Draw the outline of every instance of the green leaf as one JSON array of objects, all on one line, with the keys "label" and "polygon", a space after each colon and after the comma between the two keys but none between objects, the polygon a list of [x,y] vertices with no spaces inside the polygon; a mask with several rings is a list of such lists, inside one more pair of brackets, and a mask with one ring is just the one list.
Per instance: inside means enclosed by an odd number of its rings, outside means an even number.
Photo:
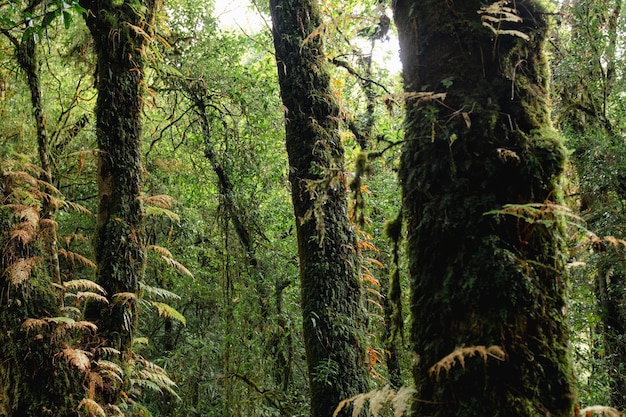
[{"label": "green leaf", "polygon": [[157,309],[159,314],[164,317],[169,318],[176,320],[180,322],[186,326],[186,320],[184,316],[173,307],[165,303],[154,301],[150,303]]},{"label": "green leaf", "polygon": [[65,29],[69,29],[71,27],[73,20],[71,13],[67,12],[68,11],[63,11],[62,16]]}]

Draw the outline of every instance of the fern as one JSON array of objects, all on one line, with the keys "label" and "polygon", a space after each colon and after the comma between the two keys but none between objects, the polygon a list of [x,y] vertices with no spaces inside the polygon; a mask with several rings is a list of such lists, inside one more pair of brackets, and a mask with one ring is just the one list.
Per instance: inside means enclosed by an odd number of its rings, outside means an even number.
[{"label": "fern", "polygon": [[122,384],[123,380],[124,372],[122,367],[115,363],[104,359],[101,359],[96,362],[98,369],[98,373],[102,376],[106,377],[111,380],[115,380]]},{"label": "fern", "polygon": [[193,277],[193,275],[185,266],[173,259],[173,255],[168,249],[161,246],[155,245],[149,245],[146,250],[150,250],[160,255],[160,257],[176,270],[181,273],[188,276]]},{"label": "fern", "polygon": [[147,248],[148,251],[151,250],[157,253],[162,256],[169,257],[173,257],[172,253],[166,248],[156,245],[148,245]]},{"label": "fern", "polygon": [[88,290],[92,292],[97,292],[103,295],[106,295],[106,292],[102,286],[93,281],[85,279],[77,279],[75,280],[65,281],[62,286],[67,290],[81,289],[82,290]]},{"label": "fern", "polygon": [[63,208],[67,210],[68,209],[84,214],[91,217],[92,213],[88,209],[81,205],[73,202],[68,201],[64,201],[63,204]]},{"label": "fern", "polygon": [[186,320],[184,316],[174,308],[167,304],[159,302],[154,301],[150,303],[157,309],[159,315],[164,317],[176,320],[186,326]]},{"label": "fern", "polygon": [[11,284],[16,286],[21,284],[28,280],[31,275],[32,270],[40,259],[39,257],[31,257],[29,258],[25,258],[19,259],[15,262],[11,264],[6,268],[5,272],[9,278],[8,280]]},{"label": "fern", "polygon": [[147,205],[161,208],[165,209],[169,209],[172,207],[174,200],[171,196],[163,194],[159,195],[149,196],[142,196],[138,198],[144,201]]},{"label": "fern", "polygon": [[84,408],[87,412],[89,416],[107,417],[105,412],[103,408],[95,401],[93,399],[85,398],[78,404],[78,409],[82,409]]},{"label": "fern", "polygon": [[145,294],[150,295],[154,295],[164,299],[176,300],[180,300],[181,298],[180,296],[172,292],[162,288],[154,287],[148,285],[140,281],[140,288]]},{"label": "fern", "polygon": [[603,406],[591,406],[580,410],[579,416],[586,417],[590,417],[595,414],[599,416],[614,417],[622,417],[623,414],[614,408]]},{"label": "fern", "polygon": [[387,404],[391,407],[394,417],[402,417],[408,408],[410,402],[416,392],[413,387],[402,387],[396,392],[387,385],[381,389],[360,394],[345,400],[341,401],[333,413],[333,417],[336,417],[347,405],[352,404],[352,417],[359,417],[365,412],[370,416],[374,417],[379,416]]},{"label": "fern", "polygon": [[164,260],[177,271],[183,274],[193,278],[193,274],[183,265],[172,258],[167,257],[165,256],[160,257]]},{"label": "fern", "polygon": [[79,292],[75,293],[66,293],[65,296],[67,298],[73,298],[79,303],[85,300],[91,300],[100,302],[104,304],[109,304],[108,300],[105,296],[91,292]]},{"label": "fern", "polygon": [[530,39],[528,35],[518,30],[507,30],[501,29],[502,22],[516,23],[520,23],[524,20],[518,15],[517,9],[506,6],[510,3],[506,0],[499,0],[486,7],[481,8],[478,12],[481,16],[482,25],[488,28],[497,35],[507,35],[516,36],[527,41]]},{"label": "fern", "polygon": [[71,348],[66,348],[59,352],[55,356],[64,358],[69,364],[75,367],[80,371],[84,373],[88,371],[91,366],[90,353],[83,350]]},{"label": "fern", "polygon": [[64,248],[59,248],[58,253],[63,256],[67,259],[73,264],[81,264],[90,268],[96,269],[96,264],[89,259],[77,253],[63,249]]},{"label": "fern", "polygon": [[465,366],[465,358],[479,355],[486,362],[488,357],[503,361],[506,359],[506,355],[503,349],[499,346],[488,346],[490,347],[480,346],[475,346],[458,348],[446,356],[430,368],[428,372],[431,377],[434,376],[438,379],[442,370],[449,372],[454,365],[458,363],[463,369]]}]

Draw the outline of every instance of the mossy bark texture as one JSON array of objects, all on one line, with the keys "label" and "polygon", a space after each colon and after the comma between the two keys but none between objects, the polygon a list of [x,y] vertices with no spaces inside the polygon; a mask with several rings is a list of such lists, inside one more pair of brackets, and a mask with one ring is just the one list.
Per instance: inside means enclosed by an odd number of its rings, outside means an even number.
[{"label": "mossy bark texture", "polygon": [[98,96],[96,106],[96,134],[98,146],[98,196],[99,200],[95,242],[97,281],[108,293],[110,305],[95,310],[95,318],[99,329],[107,344],[122,351],[130,349],[136,321],[136,300],[129,295],[116,296],[116,294],[135,293],[145,268],[145,231],[143,209],[139,199],[142,183],[142,170],[140,160],[141,113],[144,53],[152,29],[155,4],[154,0],[97,1],[85,0],[80,3],[86,10],[86,23],[93,37],[97,54],[97,78]]},{"label": "mossy bark texture", "polygon": [[[406,221],[412,292],[411,301],[412,317],[411,339],[415,355],[414,377],[418,393],[413,407],[416,416],[571,416],[573,400],[564,312],[565,280],[563,271],[562,230],[557,207],[558,181],[563,169],[564,152],[556,134],[551,130],[548,90],[549,75],[543,49],[547,25],[544,12],[536,1],[527,0],[489,4],[481,1],[396,0],[394,12],[399,34],[406,100],[406,140],[400,173]],[[432,367],[455,350],[465,359],[447,362],[448,368]],[[498,346],[505,355],[481,356],[479,347]],[[445,98],[428,93],[446,93]]]},{"label": "mossy bark texture", "polygon": [[338,133],[339,111],[331,87],[320,37],[311,34],[322,24],[315,2],[310,0],[271,0],[274,42],[282,100],[285,108],[286,138],[294,210],[296,218],[299,255],[304,338],[311,392],[311,415],[315,417],[330,417],[340,401],[367,390],[366,380],[367,374],[361,343],[364,329],[360,282],[356,273],[355,237],[348,220],[345,182],[343,177],[344,153]]}]

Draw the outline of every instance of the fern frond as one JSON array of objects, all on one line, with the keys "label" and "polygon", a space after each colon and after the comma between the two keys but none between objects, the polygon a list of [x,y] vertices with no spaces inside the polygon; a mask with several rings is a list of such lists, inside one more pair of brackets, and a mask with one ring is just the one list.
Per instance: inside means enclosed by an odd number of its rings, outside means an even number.
[{"label": "fern frond", "polygon": [[410,401],[417,392],[415,388],[412,387],[402,386],[391,400],[394,411],[394,417],[402,417],[408,408]]},{"label": "fern frond", "polygon": [[90,353],[79,349],[65,348],[54,356],[61,356],[71,365],[75,367],[80,371],[84,373],[90,369],[91,362],[89,357]]},{"label": "fern frond", "polygon": [[82,313],[80,309],[74,306],[64,306],[60,308],[60,310],[65,316],[69,316],[73,315],[76,317],[80,317]]},{"label": "fern frond", "polygon": [[[100,302],[104,304],[109,304],[109,303],[108,299],[104,296],[93,292],[78,292],[75,294],[77,302],[81,302],[84,300],[92,300]],[[65,294],[67,295],[65,296],[69,295],[71,294]]]},{"label": "fern frond", "polygon": [[69,201],[64,201],[62,207],[67,210],[72,210],[76,212],[84,214],[88,216],[92,215],[91,211],[89,210],[85,207],[79,204]]},{"label": "fern frond", "polygon": [[183,274],[193,278],[193,274],[183,265],[172,258],[166,256],[162,256],[160,257],[164,260],[177,271]]},{"label": "fern frond", "polygon": [[181,298],[180,296],[172,292],[162,288],[154,287],[148,285],[140,281],[140,288],[145,294],[154,295],[164,299],[176,300],[180,300]]},{"label": "fern frond", "polygon": [[106,295],[104,288],[95,282],[87,279],[77,279],[64,282],[63,285],[66,290],[73,290],[77,289],[82,290],[88,290],[92,292],[97,292],[103,295]]},{"label": "fern frond", "polygon": [[530,39],[528,35],[518,30],[506,30],[500,29],[501,22],[508,22],[519,23],[524,20],[518,15],[517,9],[506,6],[510,3],[505,0],[501,0],[493,3],[490,6],[481,8],[477,13],[481,15],[482,25],[490,29],[497,35],[510,35],[519,37],[527,41]]},{"label": "fern frond", "polygon": [[114,348],[110,347],[100,347],[99,350],[101,355],[107,357],[115,357],[120,355],[121,353],[120,351]]},{"label": "fern frond", "polygon": [[41,229],[50,229],[55,231],[58,230],[58,222],[52,219],[42,219],[39,221],[39,225]]},{"label": "fern frond", "polygon": [[132,380],[133,384],[139,387],[146,387],[158,392],[168,392],[179,400],[180,398],[175,390],[177,387],[176,383],[170,379],[164,369],[152,362],[140,357],[140,363],[144,369],[140,369]]},{"label": "fern frond", "polygon": [[117,303],[119,301],[130,300],[134,300],[138,298],[137,294],[136,294],[132,292],[120,292],[122,293],[117,293],[113,295],[113,297]]},{"label": "fern frond", "polygon": [[27,245],[29,243],[34,239],[36,235],[35,228],[25,223],[21,223],[16,225],[11,229],[9,231],[9,239],[15,241],[23,245]]},{"label": "fern frond", "polygon": [[16,286],[21,284],[29,278],[32,270],[40,259],[39,257],[31,257],[29,258],[21,258],[7,267],[5,271],[8,276],[8,280],[11,284]]},{"label": "fern frond", "polygon": [[99,368],[98,372],[103,376],[109,378],[107,379],[116,380],[119,382],[123,382],[123,378],[124,372],[122,368],[117,364],[107,360],[101,359],[96,362],[96,364]]},{"label": "fern frond", "polygon": [[149,343],[149,339],[146,337],[134,337],[132,341],[133,346],[137,344],[147,346]]},{"label": "fern frond", "polygon": [[621,417],[623,414],[616,409],[611,407],[601,406],[590,406],[580,410],[579,416],[585,417],[590,415],[596,414],[600,416],[615,417]]},{"label": "fern frond", "polygon": [[72,251],[68,251],[62,248],[59,248],[58,253],[69,261],[74,265],[78,263],[93,269],[96,269],[96,264],[92,261],[84,256]]},{"label": "fern frond", "polygon": [[169,209],[172,207],[174,200],[171,196],[163,194],[159,195],[149,196],[141,196],[137,198],[144,201],[147,205],[161,208],[165,209]]},{"label": "fern frond", "polygon": [[35,229],[38,225],[40,217],[39,212],[37,208],[31,205],[19,204],[8,204],[4,206],[12,209],[15,215],[32,226]]},{"label": "fern frond", "polygon": [[[402,417],[408,408],[409,403],[416,391],[413,387],[402,387],[396,392],[387,385],[381,389],[359,394],[353,397],[341,401],[333,413],[333,417],[335,417],[348,405],[352,404],[352,417],[360,417],[366,409],[369,416],[379,416],[385,404],[390,403],[392,409],[395,417]],[[369,407],[365,406],[369,403]]]},{"label": "fern frond", "polygon": [[53,185],[43,180],[39,179],[37,179],[37,185],[38,185],[40,189],[47,190],[49,194],[45,195],[48,197],[52,197],[49,195],[50,194],[61,195],[61,192]]},{"label": "fern frond", "polygon": [[92,332],[94,335],[97,331],[97,326],[93,323],[89,321],[83,320],[79,320],[81,321],[75,321],[75,323],[71,326],[74,328]]},{"label": "fern frond", "polygon": [[172,211],[164,208],[153,206],[147,206],[145,212],[147,216],[164,216],[176,222],[180,222],[180,216]]},{"label": "fern frond", "polygon": [[174,308],[168,304],[154,301],[150,303],[157,309],[159,315],[164,317],[173,319],[178,321],[186,326],[186,320],[184,316]]},{"label": "fern frond", "polygon": [[6,171],[3,175],[10,177],[14,180],[17,180],[35,187],[37,186],[38,181],[35,177],[28,173],[24,171]]},{"label": "fern frond", "polygon": [[33,330],[36,329],[40,329],[44,327],[47,327],[49,323],[46,319],[40,319],[28,318],[22,323],[21,327],[27,331]]},{"label": "fern frond", "polygon": [[429,369],[429,376],[435,376],[438,380],[442,370],[449,372],[452,367],[457,363],[459,363],[463,369],[465,366],[465,358],[480,355],[486,363],[488,356],[503,362],[506,358],[506,355],[503,349],[499,346],[494,345],[489,347],[483,346],[475,346],[458,348],[443,358]]},{"label": "fern frond", "polygon": [[148,251],[151,250],[161,255],[162,256],[169,257],[173,257],[172,253],[166,248],[161,246],[155,245],[148,245],[147,248]]},{"label": "fern frond", "polygon": [[59,317],[54,317],[46,318],[45,320],[51,323],[54,323],[58,325],[64,325],[67,329],[72,328],[75,322],[75,320],[71,318],[62,316],[57,316]]},{"label": "fern frond", "polygon": [[126,416],[118,406],[113,404],[109,404],[108,406],[109,414],[112,417],[124,417]]},{"label": "fern frond", "polygon": [[89,398],[85,398],[79,403],[78,407],[79,409],[84,408],[90,416],[106,417],[106,414],[104,410],[97,402]]}]

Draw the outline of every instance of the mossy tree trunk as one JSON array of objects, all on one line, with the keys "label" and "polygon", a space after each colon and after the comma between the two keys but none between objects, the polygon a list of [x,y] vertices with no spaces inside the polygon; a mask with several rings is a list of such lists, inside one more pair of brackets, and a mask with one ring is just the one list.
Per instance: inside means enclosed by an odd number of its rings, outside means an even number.
[{"label": "mossy tree trunk", "polygon": [[[414,374],[419,399],[413,403],[416,415],[441,416],[571,416],[573,399],[564,311],[565,286],[562,229],[557,209],[559,180],[565,157],[560,141],[550,126],[548,87],[549,74],[543,50],[547,25],[544,12],[536,1],[498,2],[487,6],[482,1],[444,2],[437,0],[397,0],[394,12],[399,34],[406,100],[406,140],[400,173],[406,221],[412,293],[411,304],[413,319],[410,338],[417,357]],[[454,351],[465,358],[463,367],[458,361],[448,369],[430,368]],[[490,354],[479,355],[495,345]]]},{"label": "mossy tree trunk", "polygon": [[367,390],[365,359],[362,345],[364,322],[361,300],[361,286],[356,271],[356,241],[348,219],[344,170],[344,153],[339,135],[339,110],[329,85],[330,81],[320,37],[311,35],[321,22],[316,3],[310,0],[270,0],[274,42],[282,100],[285,108],[286,144],[289,160],[289,172],[296,223],[299,255],[304,338],[311,393],[311,415],[315,417],[330,417],[340,401]]},{"label": "mossy tree trunk", "polygon": [[140,160],[141,116],[144,53],[153,27],[153,16],[156,5],[154,0],[95,1],[83,0],[80,5],[88,10],[85,20],[94,40],[97,54],[97,78],[98,96],[96,106],[96,135],[98,147],[98,210],[95,241],[95,250],[97,269],[97,281],[108,293],[110,304],[93,312],[99,329],[107,344],[124,352],[130,349],[136,322],[136,300],[128,293],[136,293],[145,268],[145,231],[143,207],[139,198],[142,184],[142,170]]}]

